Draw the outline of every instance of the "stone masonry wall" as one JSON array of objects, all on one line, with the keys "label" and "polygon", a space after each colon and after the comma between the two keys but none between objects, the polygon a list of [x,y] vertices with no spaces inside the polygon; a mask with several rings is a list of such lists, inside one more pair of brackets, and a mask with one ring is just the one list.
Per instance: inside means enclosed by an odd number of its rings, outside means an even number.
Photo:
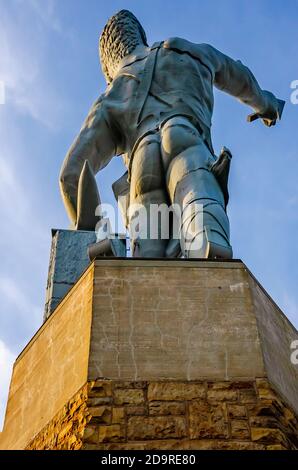
[{"label": "stone masonry wall", "polygon": [[79,450],[82,446],[82,440],[88,421],[93,417],[89,415],[87,407],[88,393],[92,384],[86,384],[62,409],[29,444],[26,448],[26,450]]},{"label": "stone masonry wall", "polygon": [[100,380],[86,384],[39,434],[32,440],[26,449],[121,450],[189,450],[212,449],[243,450],[277,450],[298,448],[298,424],[297,417],[273,390],[265,379],[257,379],[253,381],[242,381],[160,382],[123,382]]}]

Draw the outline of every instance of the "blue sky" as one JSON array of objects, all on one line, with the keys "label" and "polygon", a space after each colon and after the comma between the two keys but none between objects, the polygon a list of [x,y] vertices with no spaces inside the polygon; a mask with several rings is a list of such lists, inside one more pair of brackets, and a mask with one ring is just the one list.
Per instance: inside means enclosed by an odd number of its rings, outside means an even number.
[{"label": "blue sky", "polygon": [[[0,81],[5,83],[6,101],[0,107],[0,373],[0,420],[3,413],[12,362],[41,324],[51,238],[51,228],[68,228],[68,220],[59,194],[58,177],[62,162],[92,103],[106,88],[100,69],[97,50],[99,33],[110,16],[121,8],[131,9],[144,25],[150,43],[172,36],[181,36],[195,42],[207,42],[236,59],[241,59],[255,74],[262,88],[270,90],[287,101],[282,122],[273,128],[267,128],[259,122],[248,124],[245,119],[250,110],[229,96],[215,91],[215,111],[213,121],[213,143],[217,153],[224,144],[231,149],[234,156],[231,170],[229,215],[234,256],[243,260],[292,322],[298,326],[298,242],[298,153],[297,149],[298,107],[290,102],[291,82],[298,79],[297,56],[297,27],[298,1],[256,0],[152,0],[148,2],[137,0],[0,0]],[[111,183],[124,171],[121,162],[115,158],[97,179],[103,202],[113,202]]]}]

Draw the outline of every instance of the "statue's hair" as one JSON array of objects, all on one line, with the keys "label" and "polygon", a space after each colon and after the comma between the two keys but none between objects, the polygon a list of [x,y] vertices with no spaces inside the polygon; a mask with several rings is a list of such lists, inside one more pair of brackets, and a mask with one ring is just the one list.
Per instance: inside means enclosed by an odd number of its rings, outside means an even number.
[{"label": "statue's hair", "polygon": [[102,69],[108,83],[112,82],[111,72],[115,71],[119,63],[125,56],[129,54],[141,43],[147,46],[147,40],[145,32],[142,26],[135,16],[129,10],[121,10],[109,19],[100,37],[99,44],[99,50]]}]

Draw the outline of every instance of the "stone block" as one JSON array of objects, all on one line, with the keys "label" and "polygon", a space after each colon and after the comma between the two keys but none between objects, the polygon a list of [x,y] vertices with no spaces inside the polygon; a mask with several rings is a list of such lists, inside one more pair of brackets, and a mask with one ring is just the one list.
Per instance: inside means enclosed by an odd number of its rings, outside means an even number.
[{"label": "stone block", "polygon": [[100,426],[99,429],[99,443],[112,442],[119,442],[124,441],[125,437],[125,434],[124,427],[118,424],[113,424],[109,426]]},{"label": "stone block", "polygon": [[140,405],[144,404],[144,395],[143,390],[133,389],[116,389],[114,392],[114,403],[117,405]]},{"label": "stone block", "polygon": [[175,383],[167,382],[159,382],[155,383],[150,383],[148,389],[148,401],[157,400],[161,401],[163,400],[167,401],[172,400],[186,400],[204,397],[206,394],[205,387],[204,383],[181,383],[173,382]]},{"label": "stone block", "polygon": [[231,422],[231,435],[232,439],[240,439],[249,440],[250,438],[250,429],[247,421],[243,420],[239,420],[233,419]]},{"label": "stone block", "polygon": [[152,415],[181,415],[185,414],[185,403],[183,402],[178,402],[172,401],[168,402],[158,401],[151,401],[153,402],[149,402],[149,414]]},{"label": "stone block", "polygon": [[87,252],[88,246],[96,241],[96,233],[87,231],[63,230],[52,230],[52,241],[49,268],[46,292],[46,297],[44,317],[44,321],[49,317],[60,302],[66,295],[78,280],[90,263]]},{"label": "stone block", "polygon": [[283,444],[287,445],[286,442],[285,438],[281,430],[277,429],[267,428],[253,428],[252,426],[251,431],[251,435],[252,441],[260,442],[270,444]]},{"label": "stone block", "polygon": [[88,407],[88,412],[92,417],[94,422],[107,424],[111,424],[112,416],[112,411],[111,407],[107,406],[94,406],[92,407]]},{"label": "stone block", "polygon": [[186,423],[184,417],[177,417],[171,416],[163,417],[157,416],[159,417],[130,417],[128,420],[128,439],[133,440],[159,439],[166,438],[180,438],[186,436]]},{"label": "stone block", "polygon": [[228,404],[227,407],[228,416],[230,419],[239,418],[243,418],[243,419],[247,417],[246,407],[244,405],[232,404]]},{"label": "stone block", "polygon": [[112,424],[124,424],[125,422],[125,408],[123,407],[114,407],[112,411]]},{"label": "stone block", "polygon": [[213,406],[206,402],[198,401],[194,401],[189,404],[189,430],[191,439],[206,438],[210,439],[227,438],[229,434],[225,410],[224,406],[221,404]]},{"label": "stone block", "polygon": [[126,415],[129,416],[141,416],[146,415],[148,414],[146,406],[126,406]]}]

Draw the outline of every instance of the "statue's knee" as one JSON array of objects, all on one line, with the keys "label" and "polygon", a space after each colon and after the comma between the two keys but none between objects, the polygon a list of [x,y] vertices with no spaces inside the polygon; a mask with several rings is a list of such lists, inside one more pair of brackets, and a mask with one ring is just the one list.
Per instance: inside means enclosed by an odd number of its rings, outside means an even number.
[{"label": "statue's knee", "polygon": [[78,181],[78,176],[72,169],[67,166],[66,166],[62,168],[62,169],[59,176],[59,180],[60,188],[61,188],[63,192],[68,192],[69,189],[75,186],[76,188]]}]

